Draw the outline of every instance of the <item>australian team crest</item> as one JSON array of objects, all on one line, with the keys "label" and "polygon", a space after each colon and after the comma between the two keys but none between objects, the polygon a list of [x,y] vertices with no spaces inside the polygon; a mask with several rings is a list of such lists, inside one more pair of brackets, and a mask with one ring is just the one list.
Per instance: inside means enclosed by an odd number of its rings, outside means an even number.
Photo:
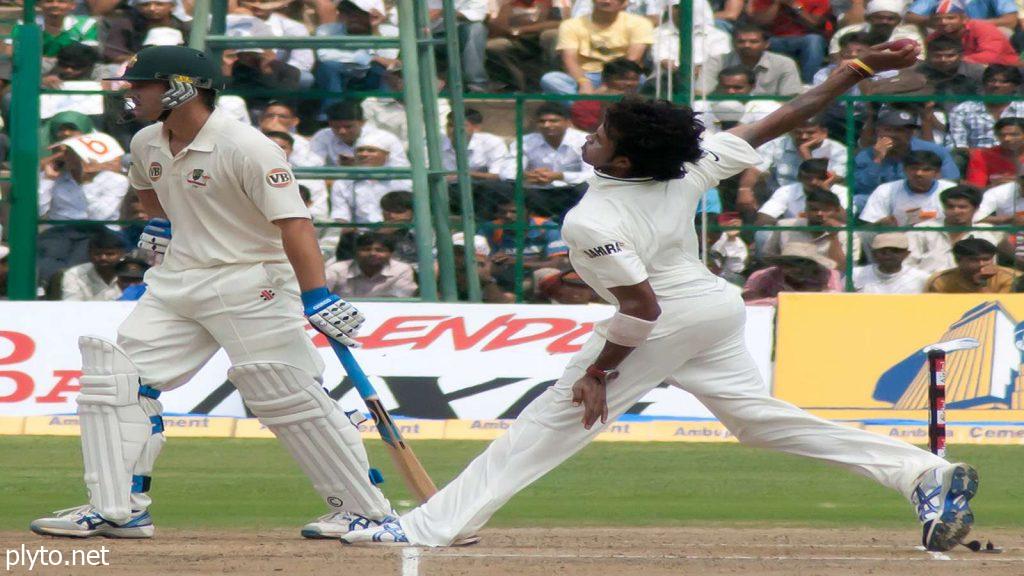
[{"label": "australian team crest", "polygon": [[206,187],[210,176],[205,173],[204,169],[199,168],[197,169],[193,169],[187,179],[187,182],[196,186]]},{"label": "australian team crest", "polygon": [[[939,342],[968,337],[977,339],[981,344],[978,348],[958,352],[950,356],[946,365],[946,407],[951,408],[989,408],[1024,409],[1024,322],[1018,323],[998,301],[984,303],[969,310],[943,334],[937,336],[934,341]],[[925,409],[928,405],[929,372],[926,354],[919,349],[888,370],[878,379],[873,395],[875,400],[893,404],[893,408],[906,410]]]}]

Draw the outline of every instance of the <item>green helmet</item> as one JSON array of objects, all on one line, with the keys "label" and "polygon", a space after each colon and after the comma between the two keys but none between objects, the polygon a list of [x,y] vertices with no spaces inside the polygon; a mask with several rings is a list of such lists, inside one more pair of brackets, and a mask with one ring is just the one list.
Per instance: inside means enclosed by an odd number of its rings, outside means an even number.
[{"label": "green helmet", "polygon": [[173,80],[193,85],[197,88],[218,89],[222,88],[219,67],[208,54],[197,50],[182,46],[151,46],[142,49],[130,60],[124,73],[120,77],[104,79],[118,81]]}]

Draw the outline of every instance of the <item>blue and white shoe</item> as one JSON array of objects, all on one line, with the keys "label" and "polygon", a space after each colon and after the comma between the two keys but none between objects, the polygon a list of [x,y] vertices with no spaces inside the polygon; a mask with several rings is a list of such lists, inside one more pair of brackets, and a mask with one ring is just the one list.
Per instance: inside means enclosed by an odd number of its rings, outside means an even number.
[{"label": "blue and white shoe", "polygon": [[394,520],[394,516],[387,516],[379,521],[351,512],[342,511],[340,512],[330,512],[307,524],[301,529],[301,535],[306,538],[315,539],[336,539],[351,532],[371,528],[375,528],[386,522]]},{"label": "blue and white shoe", "polygon": [[974,519],[969,503],[978,491],[979,478],[977,471],[969,465],[958,463],[935,469],[924,474],[913,494],[911,500],[915,504],[919,518],[923,525],[922,543],[926,549],[936,551],[948,551],[963,541],[971,529]]},{"label": "blue and white shoe", "polygon": [[154,534],[155,529],[149,512],[145,510],[134,512],[128,522],[116,524],[105,519],[89,504],[57,511],[52,516],[36,519],[30,523],[30,528],[35,534],[50,536],[85,538],[100,536],[111,538],[151,538]]},{"label": "blue and white shoe", "polygon": [[397,519],[392,518],[391,521],[383,523],[378,526],[360,530],[351,531],[340,537],[342,543],[350,545],[378,545],[401,546],[411,546],[407,537],[400,523]]}]

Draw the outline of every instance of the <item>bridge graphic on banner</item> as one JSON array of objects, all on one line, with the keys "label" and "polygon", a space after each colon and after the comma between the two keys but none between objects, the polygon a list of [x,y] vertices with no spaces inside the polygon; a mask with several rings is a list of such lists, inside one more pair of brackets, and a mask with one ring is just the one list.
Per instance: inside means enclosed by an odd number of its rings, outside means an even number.
[{"label": "bridge graphic on banner", "polygon": [[[981,345],[976,349],[957,352],[949,356],[946,366],[946,400],[948,408],[1009,409],[1023,409],[1024,403],[1024,322],[1018,323],[999,302],[991,301],[979,305],[969,310],[944,333],[932,340],[936,342],[968,337],[977,339]],[[873,399],[892,404],[895,409],[925,409],[928,404],[929,376],[926,353],[917,350],[882,374],[878,380],[873,395]]]}]

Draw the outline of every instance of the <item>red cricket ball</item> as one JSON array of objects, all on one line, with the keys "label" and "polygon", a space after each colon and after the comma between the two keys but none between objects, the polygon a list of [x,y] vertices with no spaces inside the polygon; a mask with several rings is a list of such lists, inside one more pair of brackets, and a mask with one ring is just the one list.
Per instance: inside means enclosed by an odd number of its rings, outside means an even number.
[{"label": "red cricket ball", "polygon": [[919,44],[915,40],[906,38],[895,40],[889,43],[889,50],[901,50],[908,47],[915,47]]}]

